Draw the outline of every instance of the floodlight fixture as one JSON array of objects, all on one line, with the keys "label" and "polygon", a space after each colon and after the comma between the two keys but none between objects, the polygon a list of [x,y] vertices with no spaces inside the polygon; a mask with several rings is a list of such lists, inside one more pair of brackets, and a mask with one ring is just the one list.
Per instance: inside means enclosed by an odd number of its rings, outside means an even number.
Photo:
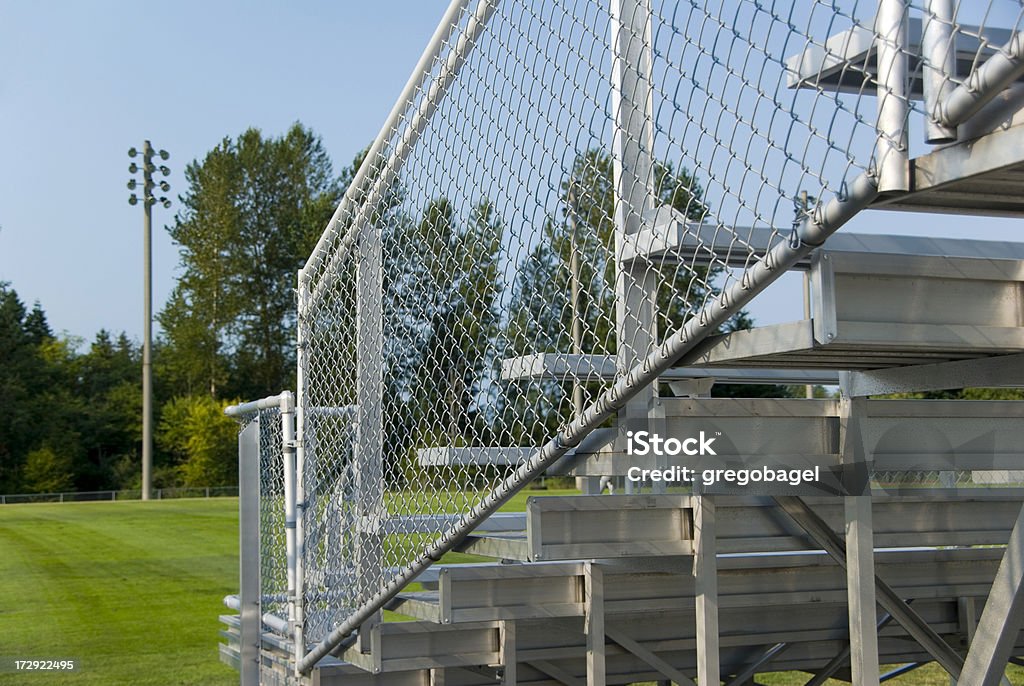
[{"label": "floodlight fixture", "polygon": [[[153,443],[152,376],[152,277],[151,273],[152,257],[152,206],[158,202],[169,209],[172,203],[166,196],[154,197],[153,190],[158,185],[164,193],[170,191],[170,184],[163,179],[158,183],[153,180],[153,173],[159,170],[165,177],[170,175],[170,169],[163,165],[157,166],[152,162],[157,154],[164,161],[169,160],[169,153],[165,150],[155,151],[147,139],[141,149],[142,163],[141,167],[134,162],[129,165],[129,172],[134,175],[141,170],[142,174],[141,184],[134,177],[128,181],[128,188],[133,191],[141,185],[142,193],[141,199],[144,211],[144,324],[142,362],[143,371],[142,450],[142,500],[150,499]],[[131,205],[139,204],[140,197],[133,192],[128,199]],[[135,158],[141,152],[133,147],[129,151],[129,156]]]}]

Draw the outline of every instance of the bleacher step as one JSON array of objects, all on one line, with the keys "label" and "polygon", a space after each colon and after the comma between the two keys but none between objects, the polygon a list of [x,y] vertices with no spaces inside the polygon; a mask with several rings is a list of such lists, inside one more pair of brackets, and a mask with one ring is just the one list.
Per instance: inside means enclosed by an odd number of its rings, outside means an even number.
[{"label": "bleacher step", "polygon": [[[617,373],[615,357],[611,355],[550,353],[537,353],[501,360],[501,379],[513,381],[546,379],[583,382],[606,381],[616,378]],[[729,369],[720,368],[710,369],[698,367],[673,367],[659,377],[663,382],[713,379],[716,383],[729,384],[811,384],[834,385],[838,383],[838,375],[833,372],[813,370]]]},{"label": "bleacher step", "polygon": [[[566,496],[530,497],[527,502],[527,531],[471,535],[456,550],[494,558],[531,562],[691,555],[693,551],[692,518],[693,496],[668,494],[664,495]],[[924,492],[918,496],[888,496],[875,498],[873,515],[877,548],[902,547],[908,539],[921,546],[1001,545],[1007,540],[1021,506],[1021,498],[978,491],[977,495],[953,497]],[[804,531],[777,507],[772,498],[716,495],[717,525],[717,548],[720,553],[775,552],[817,550]],[[846,528],[843,499],[825,496],[805,499],[813,509],[841,536]]]},{"label": "bleacher step", "polygon": [[[575,562],[441,566],[439,591],[401,593],[388,606],[389,610],[439,624],[505,620],[527,620],[584,616],[585,563]],[[721,608],[745,608],[813,603],[843,604],[847,601],[845,572],[834,560],[819,551],[784,554],[724,554],[719,557],[719,603]],[[876,572],[906,599],[984,596],[992,582],[1003,551],[998,548],[944,550],[926,549],[878,551]],[[690,556],[651,560],[636,559],[596,561],[602,568],[605,614],[611,615],[694,610],[695,587]]]}]

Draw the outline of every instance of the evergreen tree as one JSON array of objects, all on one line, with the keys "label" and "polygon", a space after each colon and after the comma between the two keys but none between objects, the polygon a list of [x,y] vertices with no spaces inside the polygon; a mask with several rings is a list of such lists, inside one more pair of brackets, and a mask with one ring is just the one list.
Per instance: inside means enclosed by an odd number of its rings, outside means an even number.
[{"label": "evergreen tree", "polygon": [[36,393],[45,383],[45,365],[39,354],[40,333],[49,331],[40,307],[33,310],[33,318],[29,320],[24,306],[13,289],[5,282],[0,282],[0,395],[4,400],[4,412],[0,413],[0,492],[17,492],[21,484],[21,472],[28,453],[35,447],[36,439],[33,429],[39,408]]}]

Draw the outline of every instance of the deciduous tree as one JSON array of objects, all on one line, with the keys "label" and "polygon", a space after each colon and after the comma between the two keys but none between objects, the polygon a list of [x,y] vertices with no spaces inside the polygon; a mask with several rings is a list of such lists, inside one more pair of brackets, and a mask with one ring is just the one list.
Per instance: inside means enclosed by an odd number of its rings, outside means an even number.
[{"label": "deciduous tree", "polygon": [[167,343],[161,370],[178,393],[206,392],[215,397],[230,395],[257,397],[294,385],[295,277],[339,201],[339,186],[319,137],[298,123],[281,137],[265,137],[258,129],[249,129],[235,139],[226,138],[203,159],[186,167],[187,191],[180,199],[182,208],[168,232],[179,247],[181,275],[172,296],[159,317]]}]

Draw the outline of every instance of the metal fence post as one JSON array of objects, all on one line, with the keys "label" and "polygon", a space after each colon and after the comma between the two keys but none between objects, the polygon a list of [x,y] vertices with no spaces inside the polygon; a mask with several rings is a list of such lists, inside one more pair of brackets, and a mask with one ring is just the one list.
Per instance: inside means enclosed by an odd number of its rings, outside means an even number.
[{"label": "metal fence post", "polygon": [[908,21],[906,0],[880,0],[876,17],[876,37],[878,72],[877,98],[878,102],[878,135],[875,160],[878,174],[878,192],[909,191],[909,153],[907,127],[909,113],[907,35]]},{"label": "metal fence post", "polygon": [[305,654],[304,632],[305,614],[304,556],[305,552],[305,492],[304,467],[307,456],[305,449],[305,427],[304,400],[306,396],[306,386],[308,355],[306,350],[310,336],[309,331],[309,307],[307,278],[302,270],[297,274],[298,292],[297,296],[296,347],[297,377],[295,411],[295,439],[296,443],[295,488],[295,601],[294,605],[295,621],[292,628],[295,651],[296,674],[298,674],[298,663]]},{"label": "metal fence post", "polygon": [[940,123],[940,107],[955,87],[951,79],[955,74],[956,68],[953,24],[954,20],[953,0],[929,0],[923,24],[922,46],[923,66],[923,87],[926,117],[925,122],[926,142],[934,144],[955,141],[957,137],[957,129]]},{"label": "metal fence post", "polygon": [[[620,257],[631,239],[635,243],[643,219],[654,207],[653,117],[651,8],[648,0],[611,0],[612,87],[611,105],[614,118],[612,155],[613,161],[616,287],[616,344],[618,373],[624,374],[644,359],[656,345],[655,304],[659,275],[646,264],[626,264]],[[642,389],[619,413],[619,424],[622,428],[646,420],[650,401],[657,396],[657,383]],[[624,488],[627,493],[632,492],[632,482],[627,480]]]},{"label": "metal fence post", "polygon": [[259,531],[260,525],[259,498],[260,440],[260,420],[258,416],[242,430],[239,436],[239,586],[240,612],[240,669],[242,686],[258,686],[260,666],[260,644],[261,624]]},{"label": "metal fence post", "polygon": [[[357,320],[359,324],[356,335],[356,360],[357,428],[354,462],[356,524],[356,576],[360,601],[370,597],[382,573],[380,560],[382,540],[381,531],[384,516],[383,431],[383,254],[380,225],[370,217],[366,226],[362,227],[358,250],[356,285]],[[381,614],[379,610],[359,629],[359,650],[369,652],[369,629],[380,620]]]},{"label": "metal fence post", "polygon": [[284,495],[288,610],[289,633],[294,635],[296,620],[295,612],[296,600],[296,577],[295,573],[296,551],[295,543],[296,523],[296,488],[295,479],[296,463],[295,418],[295,398],[289,391],[283,391],[280,395],[280,417],[282,429],[282,444]]}]

